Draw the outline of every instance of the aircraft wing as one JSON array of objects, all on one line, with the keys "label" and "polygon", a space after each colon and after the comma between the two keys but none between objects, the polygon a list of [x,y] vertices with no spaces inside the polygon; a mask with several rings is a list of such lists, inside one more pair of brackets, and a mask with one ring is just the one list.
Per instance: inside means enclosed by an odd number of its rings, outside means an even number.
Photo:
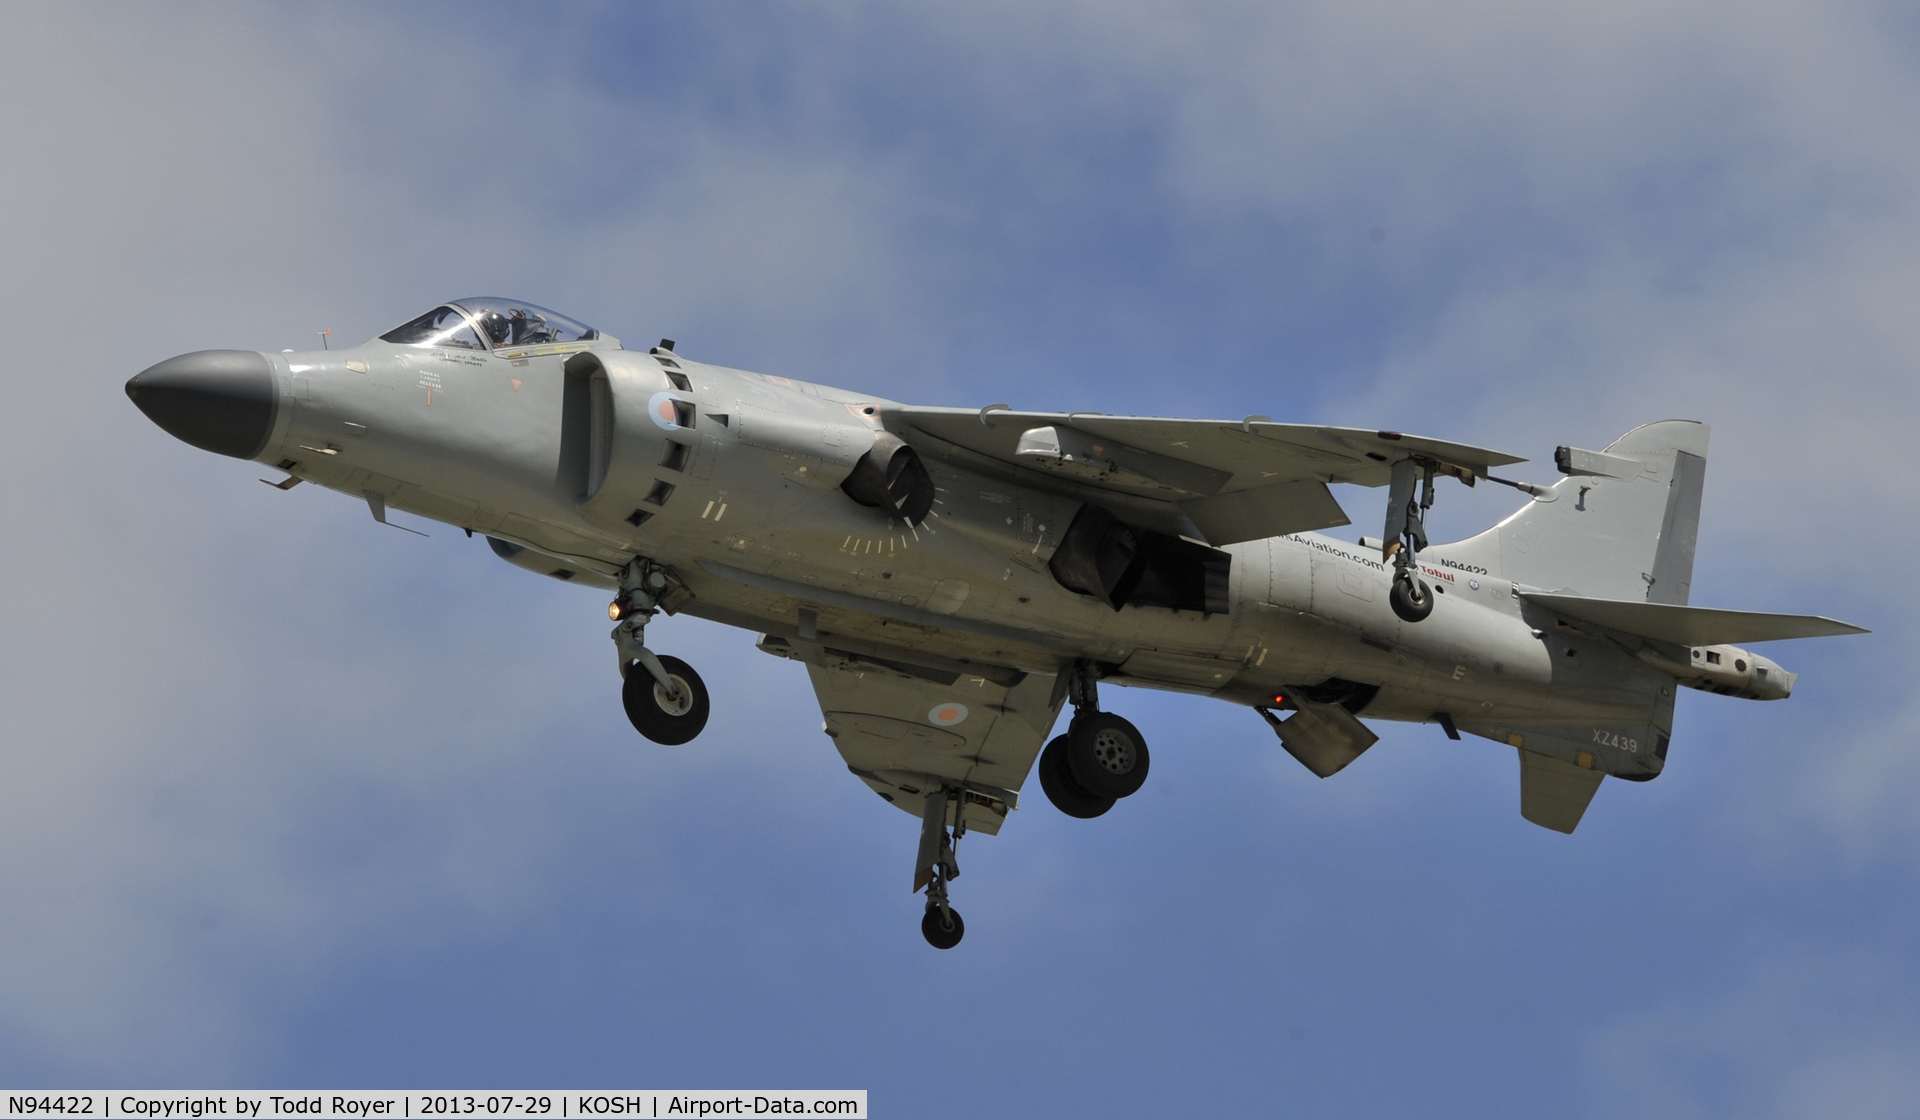
[{"label": "aircraft wing", "polygon": [[1012,411],[991,406],[985,410],[927,407],[888,408],[886,417],[909,443],[934,457],[992,461],[1021,473],[1023,482],[1096,501],[1104,494],[1139,506],[1160,507],[1177,532],[1195,529],[1210,543],[1218,545],[1346,524],[1348,520],[1326,487],[1332,481],[1378,487],[1389,482],[1392,462],[1417,454],[1436,460],[1465,481],[1485,476],[1490,468],[1524,461],[1500,452],[1395,432],[1280,423],[1253,416],[1243,421],[1173,419]]},{"label": "aircraft wing", "polygon": [[968,791],[966,821],[969,829],[996,834],[1009,811],[1017,807],[1019,791],[1049,735],[1066,695],[1052,675],[1027,674],[1011,685],[996,684],[983,678],[940,674],[952,683],[891,671],[867,662],[827,658],[808,660],[808,670],[825,719],[825,728],[850,770],[891,803],[918,818],[923,815],[926,797],[944,784],[964,786]]},{"label": "aircraft wing", "polygon": [[1689,646],[1750,643],[1774,640],[1868,633],[1864,628],[1822,616],[1765,613],[1595,598],[1573,595],[1522,592],[1525,599],[1570,618],[1634,635]]}]

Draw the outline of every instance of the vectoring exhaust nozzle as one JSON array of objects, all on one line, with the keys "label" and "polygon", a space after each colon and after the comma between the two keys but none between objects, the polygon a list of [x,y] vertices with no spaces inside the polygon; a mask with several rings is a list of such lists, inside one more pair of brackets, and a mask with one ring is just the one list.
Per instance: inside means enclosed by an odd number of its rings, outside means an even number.
[{"label": "vectoring exhaust nozzle", "polygon": [[872,446],[861,458],[840,487],[856,503],[878,509],[913,526],[923,521],[931,510],[935,494],[933,480],[915,450],[895,435],[877,432]]},{"label": "vectoring exhaust nozzle", "polygon": [[1229,613],[1230,553],[1154,531],[1130,526],[1102,508],[1090,504],[1082,507],[1069,525],[1048,566],[1058,583],[1080,594],[1092,596],[1116,611],[1130,605],[1194,611],[1209,615]]}]

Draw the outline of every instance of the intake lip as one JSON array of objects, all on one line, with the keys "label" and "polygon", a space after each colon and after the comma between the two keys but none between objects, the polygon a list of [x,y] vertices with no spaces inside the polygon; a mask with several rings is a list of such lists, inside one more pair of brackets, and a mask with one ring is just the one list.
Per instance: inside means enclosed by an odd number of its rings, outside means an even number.
[{"label": "intake lip", "polygon": [[263,353],[237,350],[208,350],[184,354],[159,363],[130,378],[125,386],[128,397],[149,419],[173,436],[203,450],[242,459],[251,459],[263,451],[274,426],[278,397],[272,365]]}]

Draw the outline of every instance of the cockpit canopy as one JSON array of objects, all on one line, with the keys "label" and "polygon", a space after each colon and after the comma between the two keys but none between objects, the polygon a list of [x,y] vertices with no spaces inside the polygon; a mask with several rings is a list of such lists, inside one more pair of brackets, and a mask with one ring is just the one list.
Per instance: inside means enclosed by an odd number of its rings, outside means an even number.
[{"label": "cockpit canopy", "polygon": [[405,345],[460,348],[477,350],[526,348],[595,340],[601,336],[597,330],[554,312],[529,303],[494,297],[476,297],[456,300],[436,308],[380,336],[383,341]]}]

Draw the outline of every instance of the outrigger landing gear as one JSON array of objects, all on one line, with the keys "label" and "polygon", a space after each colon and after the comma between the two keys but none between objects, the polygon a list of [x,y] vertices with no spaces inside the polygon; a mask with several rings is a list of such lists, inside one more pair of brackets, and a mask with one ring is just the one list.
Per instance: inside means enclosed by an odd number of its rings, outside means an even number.
[{"label": "outrigger landing gear", "polygon": [[[966,793],[963,788],[943,786],[927,796],[915,874],[914,891],[926,889],[927,903],[921,926],[923,937],[935,948],[944,950],[954,948],[964,936],[964,924],[959,913],[950,904],[949,885],[959,874],[956,852],[957,841],[965,834]],[[949,814],[954,822],[950,835],[947,825]]]},{"label": "outrigger landing gear", "polygon": [[617,649],[619,669],[623,678],[622,701],[630,722],[645,738],[664,745],[679,745],[691,741],[704,727],[710,713],[710,697],[702,679],[688,664],[673,656],[656,656],[644,643],[644,626],[658,611],[658,596],[669,585],[665,572],[649,561],[637,558],[620,573],[621,592],[609,607],[609,616],[617,622],[611,635]]},{"label": "outrigger landing gear", "polygon": [[[1385,557],[1393,560],[1394,572],[1389,598],[1390,607],[1398,617],[1409,623],[1417,623],[1431,615],[1434,605],[1433,592],[1418,574],[1417,552],[1428,544],[1424,528],[1424,515],[1435,503],[1434,473],[1439,464],[1429,459],[1409,458],[1393,463],[1383,543]],[[1415,492],[1416,475],[1420,486],[1417,503]]]},{"label": "outrigger landing gear", "polygon": [[1120,799],[1140,790],[1149,771],[1150,757],[1144,738],[1135,726],[1120,716],[1099,711],[1097,695],[1098,674],[1092,663],[1081,659],[1069,667],[1068,696],[1075,709],[1067,734],[1053,739],[1043,752],[1038,768],[1043,791],[1054,805],[1067,815],[1087,819],[1104,814]]}]

